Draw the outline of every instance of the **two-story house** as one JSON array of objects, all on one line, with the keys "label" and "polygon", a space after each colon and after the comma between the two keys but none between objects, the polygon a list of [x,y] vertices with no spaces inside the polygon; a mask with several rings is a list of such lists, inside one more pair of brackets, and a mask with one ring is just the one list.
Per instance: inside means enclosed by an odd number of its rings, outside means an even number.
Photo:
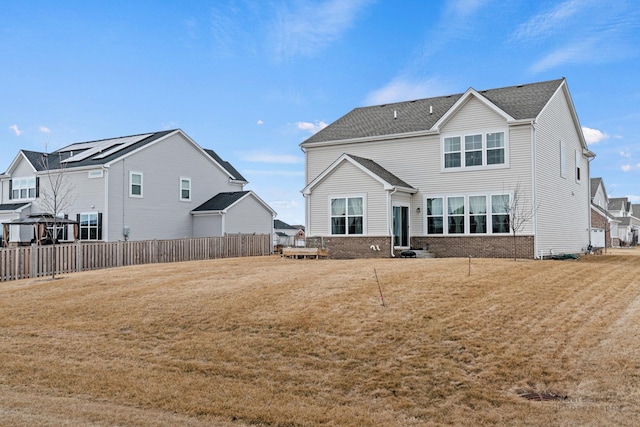
[{"label": "two-story house", "polygon": [[593,248],[608,248],[614,246],[619,246],[620,242],[618,227],[621,221],[614,215],[608,211],[609,203],[609,199],[603,179],[599,178],[590,178],[591,192],[591,244]]},{"label": "two-story house", "polygon": [[617,198],[610,198],[608,201],[608,212],[615,217],[618,223],[617,232],[612,234],[615,246],[633,246],[639,243],[640,229],[640,212],[635,212],[633,203],[629,202],[628,197],[621,197]]},{"label": "two-story house", "polygon": [[[5,223],[3,237],[4,242],[24,243],[41,238],[34,235],[33,227],[25,227],[20,223],[31,217],[46,214],[77,221],[78,238],[83,241],[103,241],[165,239],[217,236],[242,233],[273,234],[274,211],[252,191],[243,190],[248,181],[231,165],[222,159],[212,150],[202,148],[181,130],[177,129],[94,141],[74,143],[51,153],[45,153],[21,150],[4,174],[0,175],[0,222]],[[51,206],[52,192],[59,178],[65,183],[58,190],[58,201],[65,199],[55,210]],[[67,231],[58,233],[58,239],[72,240]]]},{"label": "two-story house", "polygon": [[517,257],[536,258],[562,253],[582,253],[590,245],[590,215],[589,162],[595,155],[588,150],[566,81],[562,79],[480,91],[470,88],[464,93],[354,109],[302,143],[306,164],[306,185],[302,191],[306,201],[306,231],[309,241],[318,241],[328,249],[331,257],[395,257],[404,249],[426,247],[437,256],[511,257],[517,249]]}]

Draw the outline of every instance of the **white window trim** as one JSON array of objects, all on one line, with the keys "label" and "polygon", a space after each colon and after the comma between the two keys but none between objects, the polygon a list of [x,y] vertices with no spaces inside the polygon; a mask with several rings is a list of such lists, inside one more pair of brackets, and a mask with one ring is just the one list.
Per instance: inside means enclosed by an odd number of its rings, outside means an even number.
[{"label": "white window trim", "polygon": [[[407,207],[408,216],[407,220],[408,222],[407,226],[408,230],[408,237],[407,235],[409,246],[396,246],[394,243],[394,248],[397,249],[410,248],[411,238],[411,222],[412,220],[411,205],[409,202],[399,201],[393,201],[392,204],[391,220],[393,221],[393,207]],[[394,237],[395,239],[395,234]]]},{"label": "white window trim", "polygon": [[[502,128],[488,128],[470,132],[442,134],[440,139],[441,161],[441,172],[479,171],[484,170],[500,169],[509,168],[509,136],[508,129]],[[504,163],[498,164],[487,165],[487,148],[486,135],[491,133],[503,133],[504,137]],[[470,136],[477,135],[482,134],[482,165],[472,166],[465,166],[465,137]],[[461,158],[460,167],[445,167],[445,138],[461,137]]]},{"label": "white window trim", "polygon": [[[331,236],[340,237],[359,237],[368,235],[367,232],[367,197],[366,193],[357,193],[355,194],[334,194],[328,195],[327,203],[328,209],[328,221],[327,223],[328,227],[328,231],[327,235]],[[344,199],[353,198],[363,198],[363,234],[332,234],[331,217],[332,219],[331,208],[331,199],[338,199],[340,198]],[[346,231],[348,231],[348,222],[346,225]]]},{"label": "white window trim", "polygon": [[[179,200],[182,201],[191,201],[192,188],[191,183],[191,178],[187,177],[180,177],[179,182]],[[183,198],[182,193],[183,188],[182,187],[182,182],[186,181],[190,184],[188,185],[189,197],[187,198]]]},{"label": "white window trim", "polygon": [[[142,172],[134,171],[130,171],[129,174],[129,197],[134,198],[143,198],[144,192],[144,179],[143,174]],[[133,185],[132,179],[133,175],[140,175],[140,193],[139,195],[135,194],[132,193],[132,189]]]},{"label": "white window trim", "polygon": [[[12,197],[14,195],[12,194],[9,195],[11,201],[21,201],[34,200],[38,197],[35,196],[38,190],[37,189],[38,184],[37,178],[34,174],[34,176],[23,177],[11,178],[12,183],[11,184],[11,191],[18,191],[18,198]],[[20,192],[23,188],[20,186],[16,187],[15,183],[21,180],[27,180],[27,185],[25,188],[27,193],[27,197],[20,197]],[[32,179],[34,180],[34,187],[29,187],[28,181]],[[29,189],[34,189],[34,198],[29,196]]]},{"label": "white window trim", "polygon": [[[428,236],[455,236],[459,237],[482,236],[506,236],[510,235],[510,231],[503,233],[493,233],[492,221],[491,200],[492,196],[501,195],[508,195],[510,202],[513,200],[513,192],[473,192],[475,193],[461,194],[456,193],[446,194],[425,194],[423,198],[423,203],[424,209],[422,217],[423,223],[423,235]],[[486,227],[487,231],[484,233],[470,233],[470,226],[469,196],[485,196],[486,208]],[[464,233],[449,233],[448,224],[448,198],[464,197]],[[427,200],[433,198],[443,198],[443,234],[428,234],[427,204]]]},{"label": "white window trim", "polygon": [[[100,241],[97,236],[99,235],[98,231],[102,224],[98,223],[99,219],[99,211],[88,211],[84,212],[80,212],[80,217],[81,219],[83,214],[88,216],[95,215],[96,217],[96,227],[89,226],[85,227],[87,230],[88,239],[81,239],[82,234],[82,230],[81,221],[78,225],[78,240],[85,241]],[[92,228],[96,228],[96,239],[91,239],[90,236],[91,235],[90,231]]]}]

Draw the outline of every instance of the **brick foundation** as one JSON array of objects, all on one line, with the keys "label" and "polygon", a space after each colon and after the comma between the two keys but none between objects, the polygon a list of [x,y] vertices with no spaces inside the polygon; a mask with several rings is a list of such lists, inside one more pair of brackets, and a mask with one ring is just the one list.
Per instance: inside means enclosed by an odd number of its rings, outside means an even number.
[{"label": "brick foundation", "polygon": [[[430,236],[428,237],[411,237],[411,243],[412,247],[424,247],[428,245],[429,252],[433,253],[437,257],[467,257],[469,256],[481,258],[514,258],[514,245],[513,236]],[[526,259],[534,259],[534,240],[533,236],[516,236],[516,254],[517,258]]]},{"label": "brick foundation", "polygon": [[[469,256],[483,258],[514,258],[514,245],[512,236],[431,236],[427,237],[411,237],[411,248],[423,248],[428,247],[429,252],[433,253],[436,257],[465,257]],[[307,237],[307,247],[322,247],[328,250],[329,258],[336,259],[377,258],[391,258],[391,244],[390,237],[386,236],[338,237],[332,236],[330,237]],[[533,236],[516,236],[517,250],[517,259],[534,259],[534,241]],[[401,251],[395,251],[397,257]]]}]

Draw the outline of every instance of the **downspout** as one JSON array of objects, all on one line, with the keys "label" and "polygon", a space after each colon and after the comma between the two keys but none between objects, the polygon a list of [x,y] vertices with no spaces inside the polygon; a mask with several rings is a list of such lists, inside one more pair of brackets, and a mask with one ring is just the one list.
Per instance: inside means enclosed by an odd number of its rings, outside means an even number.
[{"label": "downspout", "polygon": [[392,203],[391,198],[393,194],[398,190],[395,187],[390,193],[388,190],[387,205],[388,209],[387,210],[388,214],[387,216],[388,228],[390,232],[390,252],[391,258],[395,258],[394,249],[394,243],[393,224],[393,220]]},{"label": "downspout", "polygon": [[[592,247],[591,235],[592,229],[592,212],[591,205],[592,207],[591,194],[590,165],[591,161],[596,157],[591,157],[587,156],[587,171],[588,191],[587,195],[588,207],[588,232],[589,246]],[[605,225],[605,254],[606,252],[606,223]],[[605,217],[605,219],[608,224],[608,218]]]},{"label": "downspout", "polygon": [[[532,229],[534,236],[534,260],[538,255],[538,238],[537,229],[538,215],[537,217],[538,209],[537,184],[537,165],[536,160],[537,156],[536,147],[537,143],[536,139],[535,124],[535,120],[531,120],[531,125],[532,156],[532,186],[533,220]],[[539,259],[543,259],[542,255]]]},{"label": "downspout", "polygon": [[108,228],[109,218],[109,208],[108,210],[109,205],[108,201],[109,195],[108,187],[109,179],[109,166],[103,166],[104,174],[104,213],[102,217],[103,221],[101,225],[103,230],[102,233],[103,241],[110,241],[109,226]]}]

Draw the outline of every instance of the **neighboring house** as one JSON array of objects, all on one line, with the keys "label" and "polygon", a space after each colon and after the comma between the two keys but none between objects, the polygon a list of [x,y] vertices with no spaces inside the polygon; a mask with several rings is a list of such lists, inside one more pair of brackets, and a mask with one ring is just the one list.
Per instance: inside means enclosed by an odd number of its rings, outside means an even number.
[{"label": "neighboring house", "polygon": [[531,258],[563,253],[580,253],[586,251],[590,243],[590,217],[589,162],[595,155],[588,150],[565,78],[544,82],[480,91],[470,88],[465,93],[354,109],[300,144],[306,156],[306,185],[302,191],[306,199],[306,238],[321,242],[335,258],[396,256],[405,249],[427,247],[438,256],[510,257],[515,255],[510,226],[515,211],[517,219],[530,217],[517,232],[517,256]]},{"label": "neighboring house", "polygon": [[608,209],[609,213],[613,215],[619,223],[618,225],[617,234],[613,236],[617,246],[630,246],[635,245],[639,242],[638,237],[640,234],[640,212],[634,213],[633,206],[637,206],[630,203],[627,197],[623,197],[619,198],[609,198]]},{"label": "neighboring house", "polygon": [[614,246],[619,246],[618,230],[619,220],[608,211],[609,200],[604,183],[602,178],[590,178],[591,194],[591,244],[593,248],[608,248]]},{"label": "neighboring house", "polygon": [[[167,239],[246,233],[272,234],[274,211],[253,192],[244,190],[247,180],[227,162],[222,160],[214,151],[202,148],[181,130],[178,129],[88,142],[74,143],[51,153],[45,153],[21,150],[4,174],[0,175],[0,222],[7,223],[42,214],[56,214],[79,222],[78,238],[83,241],[101,241]],[[72,198],[62,211],[50,212],[45,199],[51,193],[50,176],[62,176],[70,186]],[[31,242],[35,232],[29,227],[11,225],[3,229],[9,229],[9,242]],[[58,237],[64,240],[73,238],[59,233]]]},{"label": "neighboring house", "polygon": [[300,246],[304,247],[305,238],[304,237],[304,226],[296,226],[290,225],[280,220],[276,219],[274,221],[274,246],[287,247],[296,246]]}]

